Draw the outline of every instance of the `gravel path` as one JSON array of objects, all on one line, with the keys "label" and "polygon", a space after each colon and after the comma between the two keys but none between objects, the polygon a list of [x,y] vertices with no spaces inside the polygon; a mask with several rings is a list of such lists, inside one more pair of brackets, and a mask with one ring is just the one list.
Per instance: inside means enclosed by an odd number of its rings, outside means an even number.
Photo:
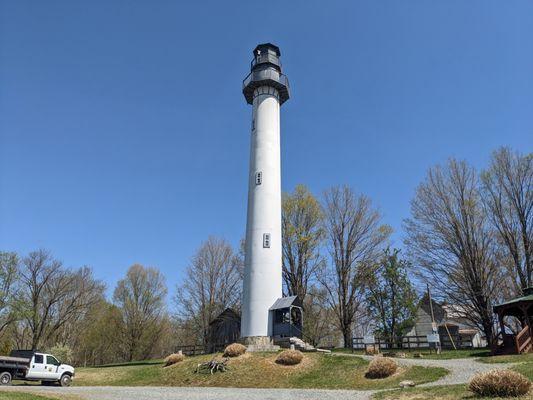
[{"label": "gravel path", "polygon": [[[55,394],[76,395],[81,397],[85,400],[238,400],[349,400],[369,400],[375,391],[334,390],[292,389],[259,389],[237,388],[212,388],[154,387],[73,387],[67,388],[31,386],[12,386],[4,389],[6,390],[36,392],[44,394],[48,393]],[[434,360],[428,359],[407,359],[395,358],[400,365],[411,366],[415,365],[427,367],[443,367],[450,371],[448,375],[434,382],[424,384],[419,386],[428,386],[462,384],[467,383],[475,373],[487,371],[493,369],[503,369],[508,368],[513,364],[484,364],[471,359]],[[363,356],[347,354],[335,354],[335,356],[354,357],[361,357],[371,361],[372,356]]]},{"label": "gravel path", "polygon": [[77,395],[87,400],[369,400],[374,392],[370,391],[288,389],[253,389],[231,388],[189,388],[175,387],[171,388],[145,387],[72,387],[68,388],[50,387],[14,387],[5,389],[18,391],[33,392],[45,395],[47,393],[69,395]]}]

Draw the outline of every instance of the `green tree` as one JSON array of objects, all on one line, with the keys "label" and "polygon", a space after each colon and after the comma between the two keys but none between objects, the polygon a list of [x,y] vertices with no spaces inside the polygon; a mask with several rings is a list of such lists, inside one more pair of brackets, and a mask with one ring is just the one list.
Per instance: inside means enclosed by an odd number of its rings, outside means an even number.
[{"label": "green tree", "polygon": [[163,275],[158,269],[135,264],[129,268],[125,278],[119,281],[113,295],[114,304],[121,310],[123,322],[123,342],[126,359],[129,361],[148,358],[151,354],[152,348],[160,343],[166,309],[165,302],[167,290]]},{"label": "green tree", "polygon": [[416,312],[416,293],[407,275],[407,270],[409,266],[408,262],[399,257],[400,250],[396,249],[392,250],[386,249],[381,259],[375,267],[375,272],[370,279],[367,292],[367,302],[370,314],[375,318],[378,332],[391,341],[396,337],[403,335],[413,320]]},{"label": "green tree", "polygon": [[5,252],[0,252],[0,337],[8,326],[17,319],[17,311],[20,308],[15,295],[16,290],[15,285],[18,272],[19,259],[15,253]]},{"label": "green tree", "polygon": [[307,293],[309,285],[322,261],[319,249],[324,238],[323,219],[323,213],[319,202],[308,190],[304,185],[298,185],[293,194],[284,194],[282,202],[282,233],[283,249],[282,254],[283,280],[288,295],[296,295],[303,301]]}]

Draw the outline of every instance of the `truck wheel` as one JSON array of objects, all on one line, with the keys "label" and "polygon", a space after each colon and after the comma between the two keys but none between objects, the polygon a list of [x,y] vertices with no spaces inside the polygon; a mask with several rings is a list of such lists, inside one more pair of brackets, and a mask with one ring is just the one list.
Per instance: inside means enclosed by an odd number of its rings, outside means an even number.
[{"label": "truck wheel", "polygon": [[10,373],[8,372],[4,372],[0,374],[0,385],[7,386],[7,385],[11,385],[12,379],[12,377]]},{"label": "truck wheel", "polygon": [[71,383],[72,379],[70,375],[66,374],[64,374],[60,379],[60,381],[59,382],[62,387],[67,387],[71,385]]}]

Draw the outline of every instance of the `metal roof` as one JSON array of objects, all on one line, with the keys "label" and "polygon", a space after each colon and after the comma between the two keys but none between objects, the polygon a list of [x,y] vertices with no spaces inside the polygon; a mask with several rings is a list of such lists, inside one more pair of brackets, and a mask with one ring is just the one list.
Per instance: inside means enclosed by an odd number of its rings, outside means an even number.
[{"label": "metal roof", "polygon": [[495,309],[500,307],[522,302],[533,302],[533,294],[532,294],[530,295],[529,295],[513,299],[509,301],[499,304],[494,307]]},{"label": "metal roof", "polygon": [[275,302],[270,308],[269,311],[280,309],[288,308],[292,306],[294,306],[301,307],[302,303],[301,302],[298,298],[297,296],[290,296],[286,297],[278,298]]}]

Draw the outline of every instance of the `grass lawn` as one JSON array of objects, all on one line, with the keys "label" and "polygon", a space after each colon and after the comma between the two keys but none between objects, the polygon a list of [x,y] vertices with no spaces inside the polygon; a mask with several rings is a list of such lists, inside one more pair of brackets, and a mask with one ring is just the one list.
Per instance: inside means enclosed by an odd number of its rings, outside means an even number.
[{"label": "grass lawn", "polygon": [[494,356],[484,357],[478,360],[485,363],[516,363],[529,362],[533,362],[533,353],[527,353],[525,354],[503,355],[498,356]]},{"label": "grass lawn", "polygon": [[64,396],[56,397],[58,396],[50,397],[46,396],[27,393],[16,392],[10,391],[0,391],[0,400],[72,400],[79,399],[76,397]]},{"label": "grass lawn", "polygon": [[[463,399],[476,400],[501,399],[499,398],[495,398],[479,397],[467,390],[466,385],[452,385],[448,386],[439,386],[427,388],[413,388],[381,392],[374,395],[372,399],[381,400],[387,400],[391,399],[398,400],[448,400]],[[533,395],[531,392],[530,394],[522,397],[514,398],[515,399],[533,399]]]},{"label": "grass lawn", "polygon": [[296,366],[282,366],[275,363],[276,354],[268,353],[249,353],[229,361],[229,369],[226,373],[198,374],[194,372],[198,363],[210,360],[213,355],[206,355],[186,358],[183,362],[164,369],[161,364],[145,363],[137,363],[133,365],[112,366],[78,369],[74,382],[75,386],[181,386],[230,387],[293,388],[370,389],[395,388],[401,380],[409,379],[419,383],[433,381],[445,375],[447,371],[442,368],[425,368],[421,367],[401,368],[399,372],[393,376],[385,379],[373,380],[363,377],[369,362],[357,357],[339,357],[315,353],[306,353],[303,363]]},{"label": "grass lawn", "polygon": [[478,361],[491,364],[496,363],[516,363],[517,365],[513,366],[512,369],[523,374],[533,381],[533,353],[526,353],[528,354],[512,355],[492,356],[479,359]]}]

